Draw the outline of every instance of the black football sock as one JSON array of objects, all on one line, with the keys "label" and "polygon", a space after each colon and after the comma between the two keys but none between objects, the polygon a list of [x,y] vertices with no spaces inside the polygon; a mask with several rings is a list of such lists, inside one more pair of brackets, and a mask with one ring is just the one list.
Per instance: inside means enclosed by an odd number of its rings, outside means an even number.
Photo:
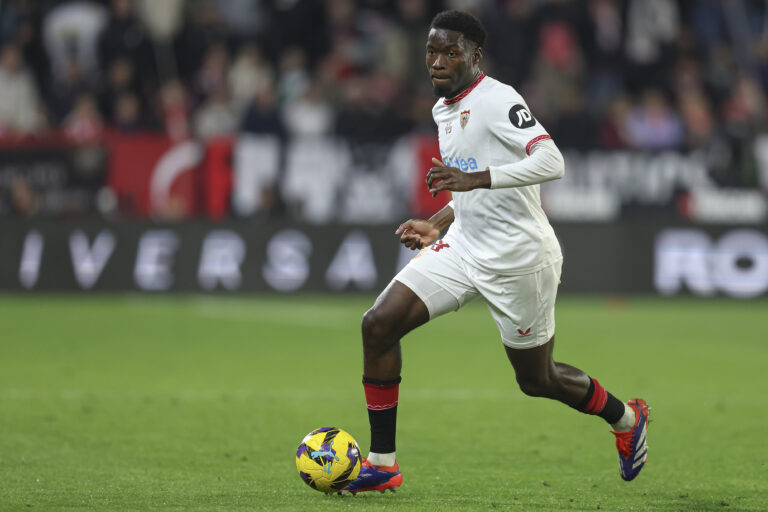
[{"label": "black football sock", "polygon": [[397,405],[391,408],[384,410],[368,410],[371,434],[370,452],[383,454],[395,452],[396,448],[395,442],[396,434],[396,425]]},{"label": "black football sock", "polygon": [[596,379],[590,378],[590,385],[587,394],[581,403],[574,408],[587,414],[598,415],[610,424],[615,424],[622,418],[625,412],[625,405],[620,400],[610,393],[605,390]]},{"label": "black football sock", "polygon": [[371,434],[370,452],[383,454],[395,452],[396,422],[400,378],[389,381],[384,381],[373,379],[363,376],[363,383],[368,411]]}]

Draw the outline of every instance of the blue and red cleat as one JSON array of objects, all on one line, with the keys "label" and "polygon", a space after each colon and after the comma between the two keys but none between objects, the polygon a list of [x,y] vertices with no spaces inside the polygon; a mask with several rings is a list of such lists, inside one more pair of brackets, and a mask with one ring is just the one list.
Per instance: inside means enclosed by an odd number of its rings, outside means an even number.
[{"label": "blue and red cleat", "polygon": [[624,432],[611,431],[616,437],[616,445],[619,456],[619,462],[621,477],[626,481],[631,481],[637,476],[645,464],[647,459],[647,452],[648,448],[646,435],[649,413],[649,408],[646,402],[642,399],[636,398],[627,402],[627,405],[635,411],[635,423],[633,428]]},{"label": "blue and red cleat", "polygon": [[388,488],[391,492],[395,492],[397,487],[401,486],[402,482],[402,477],[397,462],[392,466],[379,466],[371,464],[366,458],[363,458],[361,470],[357,478],[347,487],[340,492],[342,494],[355,494],[359,492],[374,491],[385,492]]}]

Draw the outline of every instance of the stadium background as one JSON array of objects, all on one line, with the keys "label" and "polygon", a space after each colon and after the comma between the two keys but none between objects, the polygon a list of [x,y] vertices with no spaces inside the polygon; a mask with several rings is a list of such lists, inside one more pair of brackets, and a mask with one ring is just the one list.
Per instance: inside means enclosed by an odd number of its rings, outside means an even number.
[{"label": "stadium background", "polygon": [[432,199],[422,181],[431,157],[439,152],[430,110],[434,100],[424,69],[422,49],[429,20],[442,7],[468,7],[486,22],[489,34],[483,70],[517,87],[567,156],[566,179],[542,186],[542,199],[567,255],[563,291],[692,293],[758,296],[768,291],[768,239],[765,232],[768,155],[765,90],[768,83],[768,41],[764,2],[736,1],[727,10],[717,1],[468,1],[464,2],[394,1],[84,1],[16,0],[1,2],[0,115],[0,212],[4,235],[2,289],[157,291],[375,291],[408,259],[392,249],[388,229],[410,216],[428,216],[448,200],[445,196]]},{"label": "stadium background", "polygon": [[448,200],[429,196],[422,178],[438,148],[430,110],[434,100],[422,60],[429,19],[444,7],[475,11],[489,30],[483,71],[518,88],[566,156],[566,178],[542,186],[542,201],[564,249],[565,265],[558,315],[558,358],[582,366],[625,400],[639,392],[654,406],[649,467],[630,488],[619,481],[611,442],[595,422],[549,402],[527,399],[517,390],[488,315],[479,302],[423,328],[404,342],[405,362],[398,446],[407,484],[399,495],[358,497],[365,509],[440,510],[765,510],[767,347],[768,235],[766,200],[768,189],[768,9],[765,2],[746,0],[322,0],[0,0],[0,482],[0,510],[42,509],[327,510],[359,505],[318,499],[294,474],[292,456],[303,433],[333,423],[355,434],[365,450],[368,438],[359,379],[359,319],[376,294],[413,253],[398,246],[393,228],[411,215],[428,216]]}]

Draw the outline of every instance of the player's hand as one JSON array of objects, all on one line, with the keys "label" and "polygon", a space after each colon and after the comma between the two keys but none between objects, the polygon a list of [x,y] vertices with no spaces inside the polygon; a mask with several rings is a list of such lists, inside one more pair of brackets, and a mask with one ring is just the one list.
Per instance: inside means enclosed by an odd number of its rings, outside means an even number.
[{"label": "player's hand", "polygon": [[400,241],[407,247],[411,249],[420,249],[432,244],[440,236],[440,231],[432,224],[429,221],[421,219],[410,219],[399,226],[395,233],[397,235],[401,235]]},{"label": "player's hand", "polygon": [[466,191],[478,188],[490,188],[490,175],[489,171],[466,173],[455,167],[448,167],[440,160],[436,158],[431,158],[436,167],[432,167],[427,174],[426,179],[427,184],[434,198],[438,192],[443,190],[458,191]]}]

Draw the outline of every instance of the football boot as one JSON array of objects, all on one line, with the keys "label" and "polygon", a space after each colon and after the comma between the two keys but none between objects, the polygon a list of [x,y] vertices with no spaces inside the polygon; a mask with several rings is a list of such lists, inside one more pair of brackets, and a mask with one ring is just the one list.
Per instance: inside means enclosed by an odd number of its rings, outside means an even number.
[{"label": "football boot", "polygon": [[620,471],[621,477],[626,481],[631,481],[637,476],[645,464],[647,459],[647,427],[649,415],[649,408],[646,402],[642,399],[636,398],[627,402],[627,405],[633,409],[635,413],[635,424],[630,430],[621,432],[611,431],[616,437],[616,446],[618,451]]},{"label": "football boot", "polygon": [[360,472],[357,478],[348,486],[339,493],[344,494],[355,494],[359,492],[374,491],[384,492],[388,489],[393,493],[402,483],[402,476],[397,462],[391,466],[380,466],[372,464],[365,458],[363,458]]}]

